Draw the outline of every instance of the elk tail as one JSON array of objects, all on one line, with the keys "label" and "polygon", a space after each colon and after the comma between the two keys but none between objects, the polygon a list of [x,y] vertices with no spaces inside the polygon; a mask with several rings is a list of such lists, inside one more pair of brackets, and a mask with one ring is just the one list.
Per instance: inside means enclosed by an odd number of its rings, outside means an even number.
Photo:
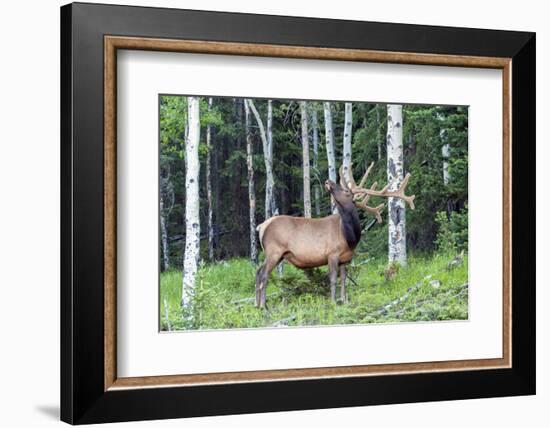
[{"label": "elk tail", "polygon": [[259,240],[262,247],[262,250],[264,250],[263,239],[264,234],[266,230],[269,225],[276,217],[277,216],[273,216],[262,223],[256,227],[256,231],[260,232],[259,233]]}]

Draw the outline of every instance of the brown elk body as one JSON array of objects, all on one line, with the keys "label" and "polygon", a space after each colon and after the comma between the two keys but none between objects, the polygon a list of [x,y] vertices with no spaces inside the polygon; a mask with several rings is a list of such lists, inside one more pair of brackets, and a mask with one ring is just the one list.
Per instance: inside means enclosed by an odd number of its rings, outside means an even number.
[{"label": "brown elk body", "polygon": [[324,186],[332,196],[339,213],[316,219],[299,217],[283,216],[272,217],[257,227],[261,244],[265,254],[265,261],[256,274],[256,307],[265,308],[267,281],[272,270],[284,259],[298,268],[305,269],[328,265],[332,300],[336,302],[336,286],[339,272],[340,272],[341,290],[340,299],[346,302],[346,264],[351,261],[356,247],[361,237],[361,226],[356,205],[375,215],[381,222],[380,211],[383,205],[373,208],[366,205],[370,196],[388,197],[393,196],[407,200],[412,207],[413,196],[405,196],[404,191],[408,181],[408,175],[397,192],[388,192],[386,187],[380,191],[374,190],[376,183],[369,189],[364,189],[362,186],[372,166],[372,164],[361,181],[361,185],[357,186],[352,177],[349,182],[344,179],[342,171],[340,185],[328,180]]}]

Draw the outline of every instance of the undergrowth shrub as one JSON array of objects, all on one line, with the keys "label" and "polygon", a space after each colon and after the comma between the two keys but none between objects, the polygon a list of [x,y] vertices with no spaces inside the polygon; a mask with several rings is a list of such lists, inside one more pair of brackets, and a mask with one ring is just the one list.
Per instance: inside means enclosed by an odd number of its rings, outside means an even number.
[{"label": "undergrowth shrub", "polygon": [[449,217],[445,211],[441,211],[436,214],[436,222],[438,226],[438,230],[435,243],[439,251],[448,254],[456,253],[463,250],[467,251],[468,243],[468,209],[467,206],[461,211],[457,212],[452,211]]},{"label": "undergrowth shrub", "polygon": [[324,269],[317,268],[301,271],[287,269],[283,275],[279,277],[274,270],[271,279],[278,287],[285,296],[298,296],[304,294],[325,295],[329,289],[329,281],[328,272]]}]

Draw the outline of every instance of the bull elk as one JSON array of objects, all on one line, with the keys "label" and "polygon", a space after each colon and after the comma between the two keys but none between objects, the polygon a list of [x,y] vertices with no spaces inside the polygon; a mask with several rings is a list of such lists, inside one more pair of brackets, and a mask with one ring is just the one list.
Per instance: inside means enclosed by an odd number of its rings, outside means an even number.
[{"label": "bull elk", "polygon": [[378,222],[382,222],[381,214],[384,204],[373,207],[368,205],[369,197],[393,197],[402,199],[414,210],[414,196],[406,196],[405,191],[411,175],[407,174],[397,190],[389,191],[389,183],[380,190],[376,190],[376,182],[369,188],[363,187],[374,164],[370,164],[358,186],[354,180],[350,166],[348,182],[341,166],[340,171],[340,185],[328,179],[325,183],[325,188],[333,197],[338,213],[321,218],[311,218],[295,217],[283,215],[272,217],[258,226],[259,238],[265,254],[265,261],[256,274],[256,307],[265,308],[267,283],[270,273],[283,259],[300,269],[313,268],[328,265],[330,274],[331,299],[335,303],[338,272],[340,272],[341,290],[340,299],[346,302],[346,264],[350,262],[361,237],[361,227],[357,207],[375,216]]}]

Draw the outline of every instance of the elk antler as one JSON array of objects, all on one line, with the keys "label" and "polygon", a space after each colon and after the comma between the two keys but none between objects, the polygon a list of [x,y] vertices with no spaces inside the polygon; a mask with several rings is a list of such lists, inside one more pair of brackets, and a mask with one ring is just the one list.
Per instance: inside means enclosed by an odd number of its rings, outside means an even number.
[{"label": "elk antler", "polygon": [[356,183],[353,177],[351,164],[349,168],[349,180],[346,180],[343,169],[343,166],[340,167],[340,181],[353,193],[355,202],[357,206],[374,215],[380,224],[382,220],[380,213],[385,204],[381,204],[376,207],[371,207],[367,205],[367,203],[371,196],[386,197],[395,197],[403,200],[409,205],[411,209],[415,209],[414,202],[415,195],[409,196],[405,195],[405,191],[411,175],[408,172],[398,189],[394,191],[387,191],[390,185],[389,183],[380,190],[376,190],[377,182],[374,182],[370,188],[368,189],[364,187],[367,178],[374,164],[375,163],[371,163],[358,185]]},{"label": "elk antler", "polygon": [[341,165],[339,169],[340,186],[346,189],[350,190],[346,179],[343,171],[344,165]]},{"label": "elk antler", "polygon": [[[367,205],[369,198],[370,200],[370,195],[367,194],[363,199],[357,198],[355,203],[357,207],[361,208],[368,212],[369,213],[374,215],[379,223],[383,223],[382,222],[381,212],[384,207],[384,202],[379,205],[375,207],[371,207]],[[371,186],[371,189],[375,187],[377,183],[373,183],[373,186]]]}]

